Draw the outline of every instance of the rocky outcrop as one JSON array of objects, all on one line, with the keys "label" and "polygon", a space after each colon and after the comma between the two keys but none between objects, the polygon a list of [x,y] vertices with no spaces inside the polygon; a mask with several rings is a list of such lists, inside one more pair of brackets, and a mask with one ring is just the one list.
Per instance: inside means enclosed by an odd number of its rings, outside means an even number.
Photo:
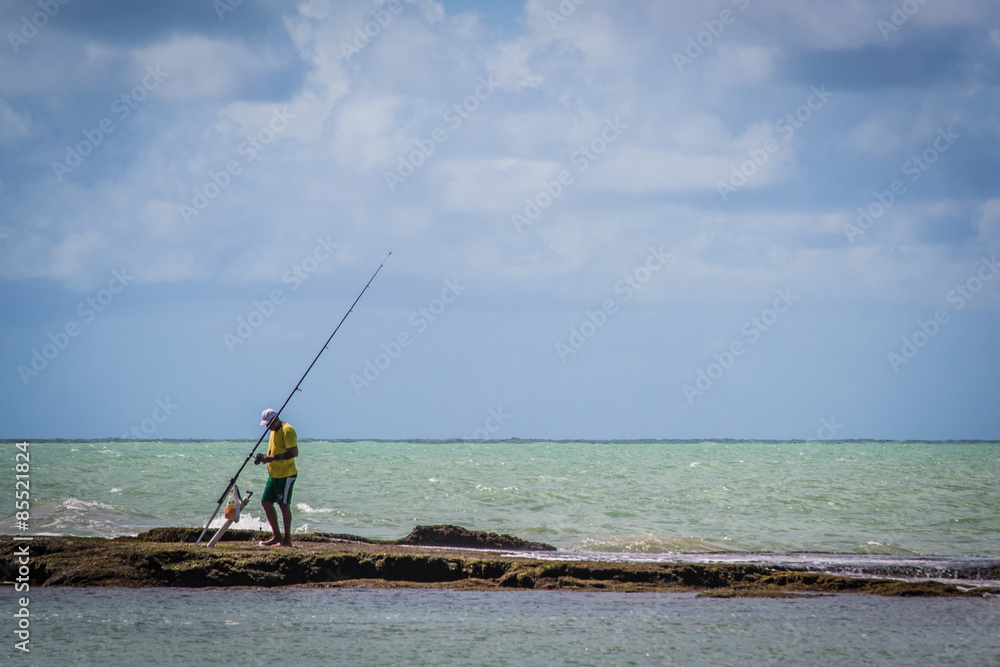
[{"label": "rocky outcrop", "polygon": [[[555,547],[544,543],[527,541],[514,536],[470,530],[454,525],[436,525],[432,526],[416,526],[408,536],[398,540],[374,540],[352,535],[325,533],[315,533],[294,536],[295,541],[301,543],[318,543],[343,542],[367,544],[427,546],[473,549],[490,549],[510,551],[556,551]],[[197,541],[202,529],[182,528],[155,528],[132,539],[145,542],[170,542],[193,543]],[[270,533],[255,531],[230,530],[223,535],[220,542],[255,542],[270,537]],[[214,530],[205,534],[205,541],[211,539]]]},{"label": "rocky outcrop", "polygon": [[[72,537],[37,537],[29,542],[0,537],[0,573],[7,585],[14,583],[25,558],[30,562],[30,586],[211,587],[268,587],[291,586],[362,587],[443,587],[457,589],[555,589],[585,591],[695,592],[718,597],[776,596],[833,593],[866,593],[882,595],[959,596],[1000,595],[1000,589],[969,588],[929,581],[919,582],[849,577],[738,564],[617,563],[578,561],[547,561],[510,554],[516,545],[538,551],[545,546],[501,536],[441,526],[417,529],[404,539],[389,543],[326,534],[298,535],[294,548],[259,547],[254,539],[264,534],[235,531],[233,538],[210,548],[194,545],[199,530],[163,528],[136,536],[112,539]],[[505,551],[491,553],[486,545]],[[472,544],[477,551],[462,550]],[[423,540],[421,547],[410,543]]]},{"label": "rocky outcrop", "polygon": [[475,549],[491,549],[511,551],[555,551],[556,547],[543,543],[526,541],[513,536],[467,530],[461,527],[449,525],[437,525],[433,526],[416,526],[410,534],[394,543],[404,545],[447,547]]}]

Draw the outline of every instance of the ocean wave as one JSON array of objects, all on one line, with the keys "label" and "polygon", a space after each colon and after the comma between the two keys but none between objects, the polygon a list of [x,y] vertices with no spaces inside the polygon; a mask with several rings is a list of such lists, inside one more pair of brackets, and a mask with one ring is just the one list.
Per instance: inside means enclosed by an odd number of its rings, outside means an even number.
[{"label": "ocean wave", "polygon": [[[239,521],[229,527],[234,530],[244,530],[270,532],[271,529],[265,518],[242,511]],[[221,512],[209,525],[209,531],[216,530],[221,527],[226,520]]]},{"label": "ocean wave", "polygon": [[[63,499],[39,501],[32,506],[30,524],[32,534],[70,535],[102,537],[114,537],[131,534],[157,526],[160,522],[157,517],[127,508],[97,501],[88,501],[73,497]],[[16,517],[12,515],[0,520],[0,532],[10,534],[18,533]]]},{"label": "ocean wave", "polygon": [[589,538],[566,547],[567,551],[599,552],[606,553],[711,553],[732,551],[730,549],[696,538],[681,538],[675,537],[665,538],[652,534],[642,535],[619,535],[601,538]]},{"label": "ocean wave", "polygon": [[315,508],[304,502],[300,502],[295,504],[295,508],[299,511],[308,514],[329,514],[338,513],[338,510],[331,508]]},{"label": "ocean wave", "polygon": [[880,542],[871,540],[857,546],[855,552],[860,554],[883,555],[911,555],[915,556],[920,555],[916,552],[905,548],[890,542]]}]

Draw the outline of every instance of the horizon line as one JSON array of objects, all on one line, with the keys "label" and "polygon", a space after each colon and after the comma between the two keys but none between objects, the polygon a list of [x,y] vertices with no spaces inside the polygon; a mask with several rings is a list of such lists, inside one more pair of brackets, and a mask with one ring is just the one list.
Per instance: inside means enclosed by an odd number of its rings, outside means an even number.
[{"label": "horizon line", "polygon": [[[336,443],[359,442],[412,443],[562,443],[691,443],[705,442],[718,443],[740,442],[801,444],[822,443],[856,443],[860,442],[883,443],[963,443],[967,444],[982,443],[1000,444],[1000,440],[982,439],[901,439],[879,438],[813,439],[737,438],[633,438],[601,439],[557,438],[520,438],[516,437],[501,439],[457,438],[319,438],[298,438],[299,442],[325,442]],[[113,437],[109,438],[55,438],[23,439],[0,438],[0,444],[37,443],[61,443],[70,442],[89,443],[106,442],[143,444],[147,443],[232,442],[252,442],[251,438],[182,438],[128,439]]]}]

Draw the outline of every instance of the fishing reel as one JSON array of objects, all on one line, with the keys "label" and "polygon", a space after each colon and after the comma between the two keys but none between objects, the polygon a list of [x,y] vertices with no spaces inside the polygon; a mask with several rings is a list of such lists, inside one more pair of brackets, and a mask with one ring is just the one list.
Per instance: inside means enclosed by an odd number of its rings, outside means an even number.
[{"label": "fishing reel", "polygon": [[254,465],[258,465],[262,463],[263,463],[264,454],[260,452],[258,452],[254,460]]}]

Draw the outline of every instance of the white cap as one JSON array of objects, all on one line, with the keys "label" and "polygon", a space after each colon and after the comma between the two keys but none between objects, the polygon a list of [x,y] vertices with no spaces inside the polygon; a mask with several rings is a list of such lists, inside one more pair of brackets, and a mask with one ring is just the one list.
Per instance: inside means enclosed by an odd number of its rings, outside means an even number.
[{"label": "white cap", "polygon": [[269,408],[263,411],[262,416],[262,420],[260,425],[265,426],[269,426],[272,421],[277,417],[278,413],[274,410]]}]

